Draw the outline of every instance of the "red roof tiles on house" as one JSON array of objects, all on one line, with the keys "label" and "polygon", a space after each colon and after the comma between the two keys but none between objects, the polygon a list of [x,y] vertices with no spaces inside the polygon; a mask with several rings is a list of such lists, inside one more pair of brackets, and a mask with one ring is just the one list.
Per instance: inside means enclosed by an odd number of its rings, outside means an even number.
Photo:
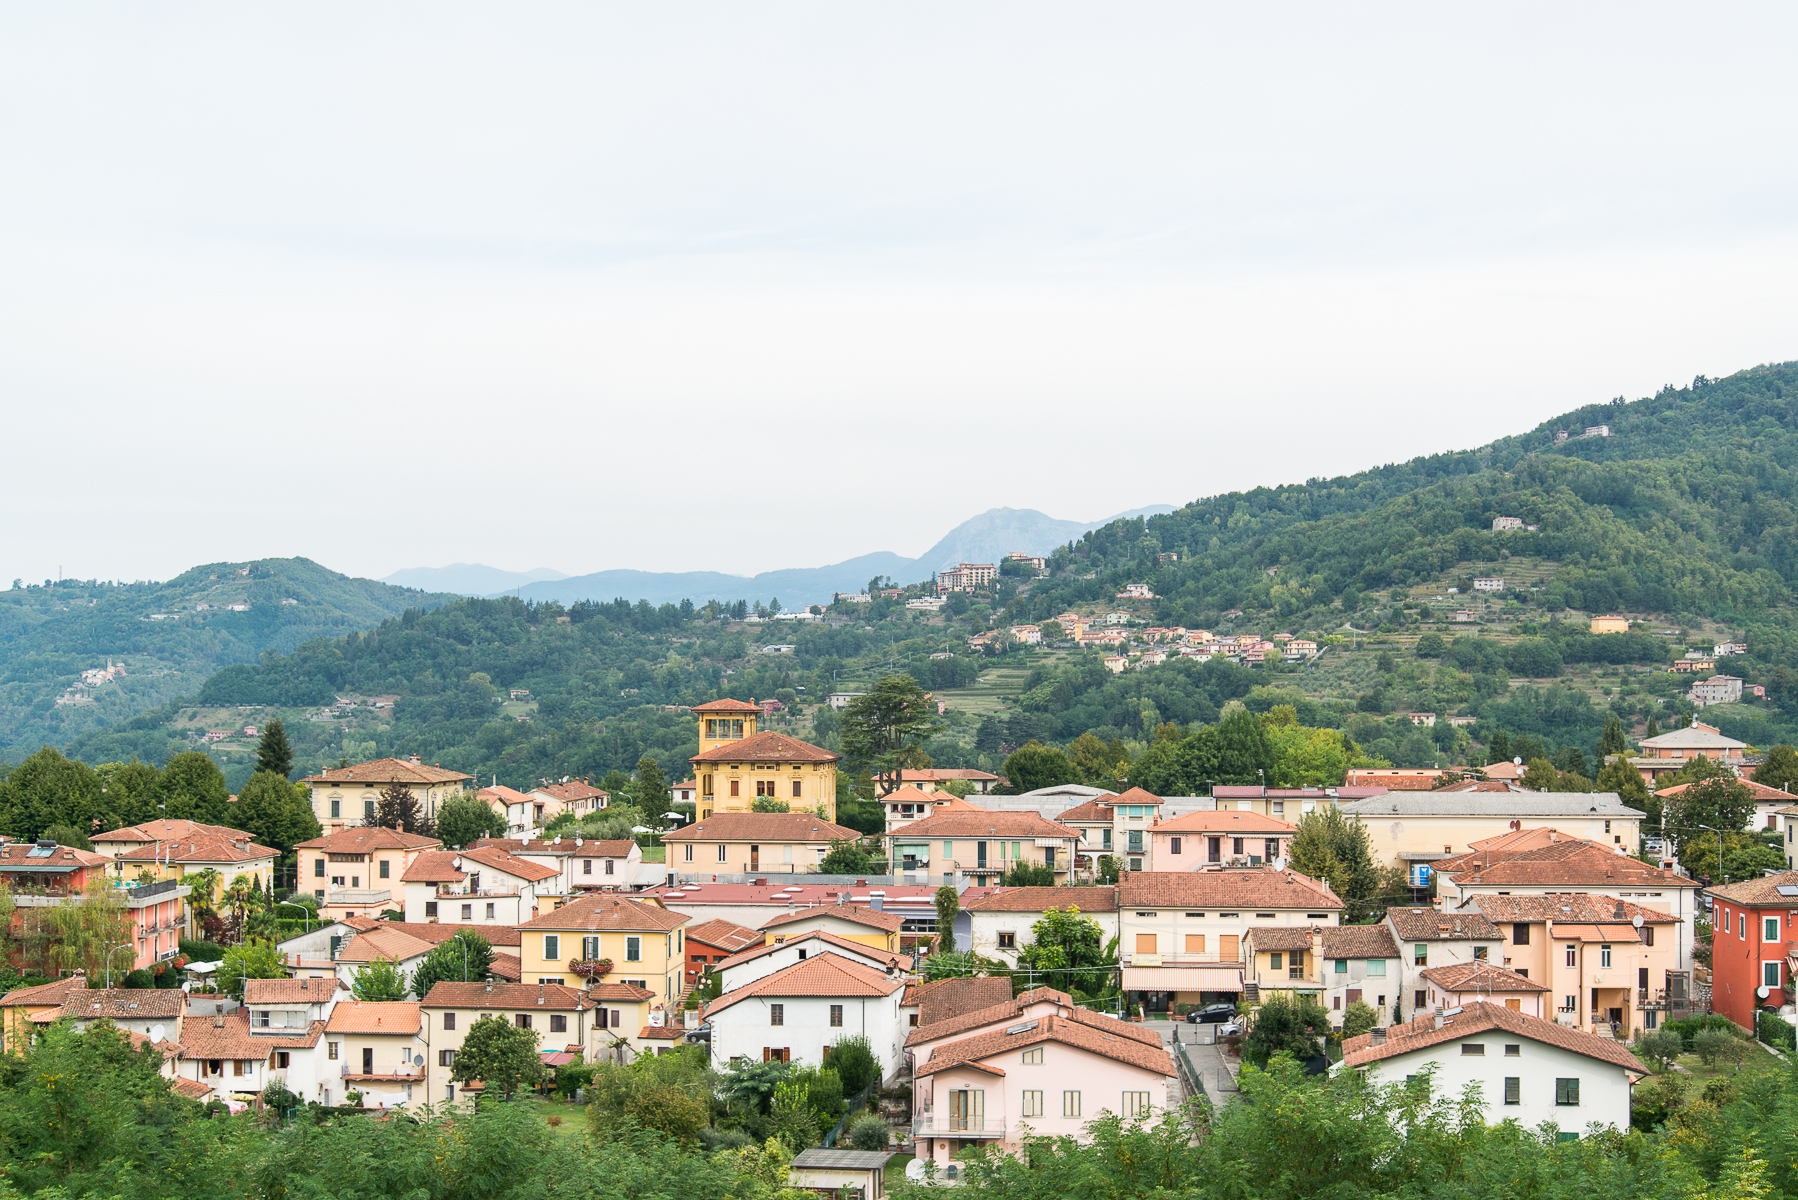
[{"label": "red roof tiles on house", "polygon": [[332,1033],[414,1035],[421,1029],[420,1006],[417,1002],[387,1002],[341,1001],[335,1007],[325,1030]]},{"label": "red roof tiles on house", "polygon": [[1123,908],[1194,908],[1221,907],[1295,909],[1326,911],[1346,907],[1327,885],[1300,873],[1265,867],[1242,869],[1204,869],[1188,872],[1125,872],[1119,882],[1119,905]]},{"label": "red roof tiles on house", "polygon": [[1435,1028],[1430,1015],[1387,1030],[1384,1045],[1372,1045],[1372,1034],[1359,1035],[1344,1042],[1344,1065],[1358,1069],[1384,1059],[1399,1056],[1495,1029],[1610,1063],[1639,1075],[1648,1074],[1643,1065],[1616,1040],[1599,1037],[1496,1004],[1479,1002],[1465,1006],[1460,1014],[1445,1018],[1442,1028]]},{"label": "red roof tiles on house", "polygon": [[1164,1076],[1175,1074],[1171,1058],[1157,1041],[1153,1047],[1110,1026],[1125,1024],[1108,1018],[1110,1025],[1098,1026],[1046,1014],[1031,1021],[1031,1027],[1014,1033],[1002,1031],[979,1035],[937,1046],[928,1061],[916,1067],[915,1074],[920,1079],[954,1067],[972,1066],[1003,1076],[1004,1069],[981,1061],[1048,1042],[1065,1045]]},{"label": "red roof tiles on house", "polygon": [[1118,909],[1117,885],[1001,888],[963,904],[965,911],[996,912],[1043,912],[1050,908],[1065,909],[1071,905],[1083,912],[1112,912]]},{"label": "red roof tiles on house", "polygon": [[683,939],[689,944],[698,943],[731,954],[762,944],[762,936],[759,932],[723,919],[713,919],[687,929]]},{"label": "red roof tiles on house", "polygon": [[558,909],[521,924],[518,928],[546,931],[597,932],[608,930],[666,932],[684,924],[691,918],[656,905],[642,903],[616,895],[587,895]]},{"label": "red roof tiles on house", "polygon": [[295,849],[316,849],[334,853],[365,853],[380,849],[429,849],[441,847],[441,842],[435,838],[382,827],[349,827],[296,844]]},{"label": "red roof tiles on house", "polygon": [[472,776],[431,765],[394,758],[384,758],[344,768],[330,769],[303,779],[301,783],[335,784],[356,783],[403,783],[415,785],[427,785],[469,780]]},{"label": "red roof tiles on house", "polygon": [[873,998],[891,995],[904,987],[904,981],[895,975],[888,975],[833,953],[824,953],[810,957],[722,995],[707,1005],[704,1014],[707,1020],[741,1001],[757,997],[822,997]]},{"label": "red roof tiles on house", "polygon": [[1456,994],[1471,992],[1497,993],[1516,992],[1548,992],[1549,988],[1514,971],[1482,961],[1472,961],[1429,968],[1420,974],[1445,993]]},{"label": "red roof tiles on house", "polygon": [[689,761],[699,763],[797,762],[808,763],[838,762],[842,756],[779,733],[762,731],[748,737],[721,745],[693,756]]},{"label": "red roof tiles on house", "polygon": [[752,813],[716,813],[697,822],[663,836],[663,842],[728,842],[827,843],[835,841],[855,841],[862,836],[859,831],[827,821],[811,813]]},{"label": "red roof tiles on house", "polygon": [[1022,838],[1048,837],[1076,839],[1081,836],[1081,830],[1050,821],[1034,811],[1020,810],[981,810],[977,812],[940,811],[908,825],[893,836],[908,840],[918,838],[980,838],[989,837]]},{"label": "red roof tiles on house", "polygon": [[760,926],[764,931],[781,927],[809,919],[831,917],[851,923],[889,932],[896,932],[903,926],[904,917],[898,913],[851,905],[819,905],[809,909],[801,908],[775,916]]}]

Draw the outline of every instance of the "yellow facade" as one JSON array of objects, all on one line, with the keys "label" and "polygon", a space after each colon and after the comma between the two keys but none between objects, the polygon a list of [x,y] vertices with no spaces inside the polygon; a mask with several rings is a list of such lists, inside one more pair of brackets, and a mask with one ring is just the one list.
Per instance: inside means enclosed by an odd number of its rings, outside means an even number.
[{"label": "yellow facade", "polygon": [[[697,784],[697,818],[702,820],[717,812],[752,812],[757,798],[784,804],[789,812],[819,812],[826,821],[836,821],[836,757],[784,735],[767,734],[757,742],[759,711],[744,709],[699,715],[699,752],[692,764]],[[741,760],[731,758],[730,747],[752,742]],[[785,744],[786,749],[768,747],[769,737]],[[716,750],[715,758],[705,757]]]},{"label": "yellow facade", "polygon": [[900,950],[900,930],[896,928],[889,931],[840,918],[825,909],[796,920],[765,928],[764,945],[772,945],[797,938],[816,930],[881,951],[897,954]]},{"label": "yellow facade", "polygon": [[1595,616],[1590,619],[1589,632],[1595,634],[1618,633],[1625,633],[1629,631],[1629,621],[1626,617],[1614,616]]},{"label": "yellow facade", "polygon": [[521,981],[526,983],[549,982],[579,987],[584,981],[570,972],[570,959],[611,959],[613,967],[602,979],[608,983],[636,983],[654,993],[656,1003],[666,1004],[681,995],[684,959],[684,930],[678,927],[671,930],[654,929],[585,931],[524,928],[520,932]]}]

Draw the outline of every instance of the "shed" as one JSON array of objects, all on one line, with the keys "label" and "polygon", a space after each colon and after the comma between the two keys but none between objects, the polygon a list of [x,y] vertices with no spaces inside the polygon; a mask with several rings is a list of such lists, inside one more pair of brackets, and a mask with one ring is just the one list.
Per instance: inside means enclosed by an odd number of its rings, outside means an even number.
[{"label": "shed", "polygon": [[788,1184],[792,1187],[820,1193],[829,1193],[862,1200],[880,1200],[885,1195],[884,1170],[890,1156],[887,1152],[816,1148],[803,1151],[791,1161]]}]

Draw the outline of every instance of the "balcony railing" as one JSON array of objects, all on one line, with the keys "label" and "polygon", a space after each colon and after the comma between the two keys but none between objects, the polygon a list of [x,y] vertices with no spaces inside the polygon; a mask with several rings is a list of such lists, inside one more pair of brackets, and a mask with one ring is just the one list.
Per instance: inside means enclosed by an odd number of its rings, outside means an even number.
[{"label": "balcony railing", "polygon": [[458,898],[469,899],[499,897],[516,897],[521,893],[516,888],[483,888],[475,890],[463,889],[459,890],[448,886],[440,885],[435,893],[438,898]]},{"label": "balcony railing", "polygon": [[391,893],[386,889],[360,889],[345,888],[327,891],[326,905],[355,906],[368,906],[389,902]]},{"label": "balcony railing", "polygon": [[1240,967],[1244,965],[1240,954],[1227,958],[1218,953],[1181,953],[1154,954],[1144,953],[1131,955],[1126,965],[1143,966],[1209,966]]},{"label": "balcony railing", "polygon": [[940,1116],[926,1111],[913,1121],[912,1131],[913,1137],[988,1138],[1003,1139],[1007,1133],[1003,1119],[991,1117]]}]

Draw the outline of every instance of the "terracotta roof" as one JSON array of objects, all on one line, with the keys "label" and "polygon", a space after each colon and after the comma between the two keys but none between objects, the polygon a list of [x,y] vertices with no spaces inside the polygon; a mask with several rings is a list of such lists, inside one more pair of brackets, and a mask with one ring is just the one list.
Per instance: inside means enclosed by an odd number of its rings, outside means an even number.
[{"label": "terracotta roof", "polygon": [[779,762],[803,762],[822,763],[839,761],[842,756],[779,733],[763,731],[742,739],[721,745],[692,757],[689,761],[696,763]]},{"label": "terracotta roof", "polygon": [[246,841],[254,840],[251,833],[224,826],[204,824],[185,819],[163,819],[92,835],[90,839],[94,843],[179,840],[203,835],[218,836]]},{"label": "terracotta roof", "polygon": [[422,883],[460,882],[467,876],[453,865],[460,855],[454,851],[423,851],[416,856],[401,877],[401,883],[417,882]]},{"label": "terracotta roof", "polygon": [[462,773],[398,758],[384,758],[344,768],[332,769],[301,779],[302,783],[336,784],[353,783],[388,783],[397,782],[425,785],[467,780],[474,777]]},{"label": "terracotta roof", "polygon": [[920,984],[916,994],[920,1026],[928,1026],[1012,1001],[1010,978],[1001,976],[982,976],[943,979]]},{"label": "terracotta roof", "polygon": [[964,838],[1003,837],[1008,838],[1032,838],[1039,837],[1080,838],[1081,830],[1050,821],[1032,810],[983,810],[971,812],[940,811],[908,825],[891,836],[897,839]]},{"label": "terracotta roof", "polygon": [[557,876],[561,873],[555,868],[533,862],[496,847],[476,846],[462,851],[462,856],[465,871],[468,863],[473,863],[491,868],[530,882],[536,882]]},{"label": "terracotta roof", "polygon": [[440,848],[442,843],[438,839],[382,827],[349,827],[312,839],[295,844],[297,849],[318,849],[339,853],[364,853],[378,849],[415,849]]},{"label": "terracotta roof", "polygon": [[1068,1011],[1066,1018],[1104,1029],[1118,1036],[1133,1038],[1151,1046],[1160,1047],[1160,1034],[1137,1025],[1119,1021],[1107,1015],[1078,1008],[1068,994],[1051,988],[1039,987],[979,1010],[932,1023],[922,1023],[911,1031],[906,1041],[907,1046],[935,1041],[994,1025],[1010,1025],[1022,1020],[1030,1007],[1048,1002]]},{"label": "terracotta roof", "polygon": [[1636,916],[1641,916],[1646,924],[1682,924],[1681,918],[1618,899],[1581,893],[1534,896],[1516,895],[1481,895],[1470,897],[1462,907],[1476,907],[1489,920],[1495,923],[1522,923],[1552,921],[1561,924],[1605,924],[1630,925]]},{"label": "terracotta roof", "polygon": [[657,1026],[651,1025],[645,1025],[640,1028],[638,1038],[646,1040],[679,1040],[684,1034],[683,1029],[670,1025]]},{"label": "terracotta roof", "polygon": [[1399,950],[1390,930],[1383,925],[1357,925],[1353,926],[1324,926],[1322,933],[1323,958],[1330,959],[1398,958]]},{"label": "terracotta roof", "polygon": [[[752,931],[758,942],[753,947],[746,947],[715,966],[715,971],[737,966],[783,949],[815,941],[822,947],[830,947],[852,956],[859,956],[883,968],[890,962],[902,970],[910,970],[911,957],[846,939],[823,930],[809,930],[788,937],[783,943],[766,943],[759,941],[765,935]],[[693,936],[689,932],[687,940],[692,942]]]},{"label": "terracotta roof", "polygon": [[330,1001],[335,992],[344,986],[333,978],[326,979],[244,979],[244,1001],[245,1005],[272,1004],[321,1003]]},{"label": "terracotta roof", "polygon": [[967,911],[992,912],[1041,912],[1051,908],[1066,909],[1070,904],[1085,912],[1112,912],[1117,910],[1118,887],[1114,885],[1004,888],[963,905]]},{"label": "terracotta roof", "polygon": [[813,918],[832,917],[852,923],[890,932],[898,931],[902,927],[904,919],[903,914],[852,905],[819,905],[809,909],[801,908],[775,916],[760,926],[764,931]]},{"label": "terracotta roof", "polygon": [[1478,910],[1466,908],[1444,912],[1435,908],[1414,907],[1410,908],[1390,908],[1386,910],[1387,919],[1400,939],[1407,942],[1459,940],[1482,941],[1503,941],[1502,932]]},{"label": "terracotta roof", "polygon": [[1374,1062],[1495,1030],[1524,1037],[1618,1066],[1642,1076],[1648,1072],[1618,1041],[1597,1036],[1495,1004],[1479,1002],[1465,1006],[1460,1014],[1446,1018],[1441,1029],[1434,1028],[1432,1017],[1426,1016],[1406,1025],[1389,1028],[1383,1045],[1373,1045],[1371,1033],[1345,1041],[1344,1065],[1357,1069]]},{"label": "terracotta roof", "polygon": [[519,928],[546,931],[598,932],[604,930],[645,931],[668,931],[683,925],[690,917],[655,905],[642,903],[616,895],[600,895],[582,896],[561,908],[523,923]]},{"label": "terracotta roof", "polygon": [[259,1060],[268,1059],[274,1038],[258,1038],[251,1033],[247,1010],[240,1009],[219,1019],[211,1017],[190,1017],[184,1022],[182,1059],[189,1061],[214,1059]]},{"label": "terracotta roof", "polygon": [[182,1096],[198,1101],[203,1100],[213,1092],[213,1087],[209,1084],[197,1080],[182,1078],[177,1078],[171,1081],[171,1088]]},{"label": "terracotta roof", "polygon": [[1256,813],[1233,810],[1199,810],[1151,826],[1151,833],[1213,832],[1240,836],[1247,834],[1270,834],[1289,835],[1296,832],[1296,826],[1285,821]]},{"label": "terracotta roof", "polygon": [[577,846],[575,853],[581,857],[608,858],[627,858],[635,843],[628,839],[616,840],[586,840]]},{"label": "terracotta roof", "polygon": [[501,983],[441,981],[434,985],[421,1003],[425,1008],[582,1010],[592,1005],[580,989],[554,984]]},{"label": "terracotta roof", "polygon": [[1468,992],[1502,993],[1511,992],[1548,992],[1549,988],[1514,971],[1483,961],[1475,961],[1428,968],[1421,973],[1422,977],[1432,982],[1442,991],[1453,994]]},{"label": "terracotta roof", "polygon": [[692,707],[691,712],[701,714],[734,713],[760,714],[762,709],[756,704],[728,698],[723,698]]},{"label": "terracotta roof", "polygon": [[1108,795],[1086,801],[1061,813],[1055,820],[1064,824],[1076,822],[1112,823],[1114,817],[1114,805],[1117,798]]},{"label": "terracotta roof", "polygon": [[[1733,781],[1748,788],[1756,801],[1777,801],[1792,802],[1798,798],[1788,791],[1755,782],[1750,779],[1738,779]],[[1681,794],[1693,785],[1687,783],[1655,791],[1657,796],[1667,797]]]},{"label": "terracotta roof", "polygon": [[48,856],[38,856],[35,842],[19,841],[0,845],[0,866],[13,870],[29,869],[50,872],[66,873],[84,867],[105,867],[112,859],[97,853],[59,845]]},{"label": "terracotta roof", "polygon": [[1509,850],[1480,850],[1435,863],[1435,871],[1452,873],[1456,886],[1553,886],[1571,890],[1583,887],[1698,887],[1697,883],[1675,871],[1664,869],[1618,853],[1614,847],[1587,840],[1562,837],[1531,849]]},{"label": "terracotta roof", "polygon": [[762,935],[757,931],[720,919],[715,919],[687,928],[683,939],[690,944],[696,942],[733,954],[761,943]]},{"label": "terracotta roof", "polygon": [[856,841],[862,836],[859,831],[832,823],[809,813],[751,813],[716,813],[697,822],[663,836],[664,843],[696,841],[799,843],[826,843],[843,840]]},{"label": "terracotta roof", "polygon": [[1520,792],[1524,790],[1507,781],[1497,780],[1464,780],[1445,785],[1433,790],[1446,794],[1471,793],[1505,793]]},{"label": "terracotta roof", "polygon": [[140,1019],[184,1017],[188,994],[178,989],[89,989],[67,993],[61,1010],[60,1017],[84,1020],[99,1019]]},{"label": "terracotta roof", "polygon": [[[370,921],[365,928],[391,929],[434,945],[456,936],[459,932],[466,931],[478,934],[494,946],[518,946],[521,942],[516,928],[500,925],[484,925],[441,922],[415,923],[386,920]],[[358,923],[365,919],[357,918]]]},{"label": "terracotta roof", "polygon": [[890,995],[904,987],[903,980],[832,953],[824,953],[810,957],[722,995],[706,1006],[704,1016],[708,1019],[741,1001],[755,997],[821,997],[872,998]]},{"label": "terracotta roof", "polygon": [[1739,750],[1747,748],[1747,743],[1726,737],[1715,727],[1696,722],[1687,729],[1671,730],[1651,738],[1643,738],[1639,745],[1645,749],[1676,749]]},{"label": "terracotta roof", "polygon": [[383,927],[358,934],[340,949],[337,957],[339,962],[364,963],[380,959],[390,959],[396,962],[403,962],[428,953],[434,944],[391,928]]},{"label": "terracotta roof", "polygon": [[516,981],[522,979],[522,967],[520,957],[516,955],[496,953],[491,968],[491,973],[502,979]]},{"label": "terracotta roof", "polygon": [[979,1035],[937,1046],[928,1061],[916,1067],[915,1076],[921,1078],[957,1066],[981,1066],[990,1072],[1003,1075],[1003,1069],[980,1063],[984,1059],[1050,1042],[1065,1045],[1164,1076],[1175,1074],[1172,1060],[1158,1042],[1153,1046],[1110,1027],[1123,1022],[1099,1026],[1047,1014],[1031,1021],[1031,1028],[1012,1033],[1001,1031]]},{"label": "terracotta roof", "polygon": [[646,988],[631,984],[604,982],[593,985],[588,993],[593,1000],[606,1002],[635,1003],[654,999],[655,993]]},{"label": "terracotta roof", "polygon": [[118,856],[118,862],[236,863],[276,857],[281,853],[278,849],[258,844],[246,838],[240,839],[208,834],[144,845]]},{"label": "terracotta roof", "polygon": [[329,1033],[416,1035],[421,1028],[420,1005],[415,1002],[370,1002],[350,1000],[337,1003],[326,1028]]},{"label": "terracotta roof", "polygon": [[571,780],[563,783],[551,784],[532,789],[533,794],[546,795],[560,801],[572,803],[580,800],[601,797],[608,797],[608,793],[581,780]]},{"label": "terracotta roof", "polygon": [[627,857],[632,844],[628,839],[596,841],[574,837],[558,836],[551,838],[482,838],[475,842],[473,848],[502,850],[515,855],[538,855],[600,857]]},{"label": "terracotta roof", "polygon": [[1121,875],[1118,893],[1119,908],[1183,907],[1188,908],[1222,907],[1327,910],[1344,908],[1343,903],[1326,884],[1299,873],[1266,866],[1262,868],[1130,873]]},{"label": "terracotta roof", "polygon": [[1321,927],[1309,926],[1251,926],[1244,935],[1245,942],[1251,943],[1255,951],[1309,950],[1313,943],[1313,933]]},{"label": "terracotta roof", "polygon": [[997,782],[999,776],[975,769],[965,768],[930,768],[926,769],[901,769],[901,782],[912,780],[935,782],[951,780],[989,781]]},{"label": "terracotta roof", "polygon": [[0,996],[0,1007],[27,1006],[62,1006],[71,990],[86,990],[86,981],[84,977],[75,976],[30,987],[16,988]]},{"label": "terracotta roof", "polygon": [[1794,896],[1780,894],[1777,889],[1782,886],[1798,886],[1798,871],[1785,871],[1742,882],[1711,887],[1706,890],[1709,895],[1745,906],[1758,906],[1793,907]]},{"label": "terracotta roof", "polygon": [[1469,857],[1475,852],[1484,851],[1508,855],[1538,848],[1576,837],[1549,826],[1538,826],[1529,828],[1514,830],[1492,837],[1469,842],[1469,854],[1456,856],[1455,861]]},{"label": "terracotta roof", "polygon": [[497,801],[502,807],[512,804],[527,804],[532,802],[532,798],[527,794],[503,785],[496,785],[478,789],[476,793],[477,798],[488,802],[490,806]]}]

